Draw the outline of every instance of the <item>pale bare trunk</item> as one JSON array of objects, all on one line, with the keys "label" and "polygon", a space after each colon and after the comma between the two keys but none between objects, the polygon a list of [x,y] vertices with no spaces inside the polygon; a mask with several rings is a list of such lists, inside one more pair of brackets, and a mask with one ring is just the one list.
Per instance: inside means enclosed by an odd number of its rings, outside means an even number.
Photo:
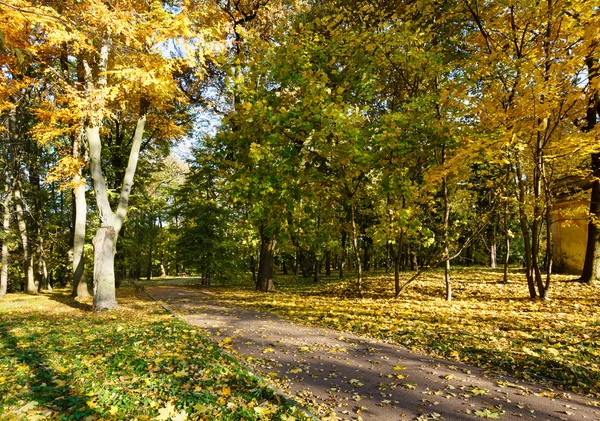
[{"label": "pale bare trunk", "polygon": [[[90,296],[86,277],[84,275],[84,248],[87,212],[87,206],[85,194],[85,179],[82,175],[82,169],[80,168],[75,175],[73,179],[74,211],[75,215],[73,239],[73,257],[72,266],[73,286],[71,294],[71,298],[82,298]],[[81,157],[81,146],[80,144],[81,136],[76,135],[73,144],[73,157],[77,159]]]},{"label": "pale bare trunk", "polygon": [[4,297],[7,291],[8,281],[8,261],[9,253],[7,237],[10,227],[10,204],[12,196],[8,183],[5,186],[5,196],[3,202],[4,209],[3,212],[3,233],[1,263],[0,284],[0,299]]},{"label": "pale bare trunk", "polygon": [[117,236],[113,227],[108,226],[99,228],[93,240],[94,250],[94,309],[98,311],[113,308],[117,306],[115,290],[114,257],[115,244]]},{"label": "pale bare trunk", "polygon": [[37,257],[38,255],[37,264],[37,269],[40,281],[39,282],[39,289],[51,292],[53,289],[49,282],[48,275],[47,267],[44,248],[44,243],[43,239],[40,234],[39,237],[37,251]]},{"label": "pale bare trunk", "polygon": [[[99,127],[87,127],[86,132],[90,155],[90,167],[101,224],[94,238],[94,309],[99,310],[116,307],[116,287],[115,282],[114,259],[118,237],[127,213],[127,208],[139,155],[146,118],[144,114],[138,121],[127,167],[125,173],[117,210],[114,214],[109,203],[106,184],[101,167],[101,143],[99,133]],[[108,249],[113,251],[109,257]]]},{"label": "pale bare trunk", "polygon": [[21,193],[20,184],[16,178],[13,187],[15,202],[15,206],[17,218],[17,223],[23,249],[24,270],[25,278],[25,284],[24,291],[27,293],[36,293],[37,289],[35,282],[33,261],[33,257],[29,240],[22,201],[22,197]]},{"label": "pale bare trunk", "polygon": [[362,288],[362,268],[359,248],[358,245],[358,231],[355,218],[355,205],[351,203],[351,216],[352,232],[353,248],[355,260],[357,281],[356,287],[358,294],[362,297],[363,293]]}]

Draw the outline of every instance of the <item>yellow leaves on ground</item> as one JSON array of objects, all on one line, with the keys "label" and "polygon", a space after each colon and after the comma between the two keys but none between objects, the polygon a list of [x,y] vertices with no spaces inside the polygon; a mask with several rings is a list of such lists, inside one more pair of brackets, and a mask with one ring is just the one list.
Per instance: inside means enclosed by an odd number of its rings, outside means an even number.
[{"label": "yellow leaves on ground", "polygon": [[[0,372],[1,418],[9,420],[60,418],[65,421],[83,420],[87,421],[132,419],[164,421],[200,421],[231,419],[261,420],[296,414],[295,409],[282,402],[253,376],[219,351],[205,339],[187,326],[164,312],[155,304],[134,295],[134,289],[120,288],[118,292],[120,305],[117,311],[95,313],[74,307],[64,291],[38,295],[10,294],[0,302]],[[38,391],[32,395],[32,387],[38,387]]]},{"label": "yellow leaves on ground", "polygon": [[[227,289],[216,291],[220,298],[234,304],[270,312],[306,325],[319,325],[342,331],[355,332],[397,343],[414,350],[476,364],[489,369],[506,371],[526,376],[533,374],[556,379],[568,389],[600,396],[600,366],[597,362],[597,350],[600,346],[600,316],[596,310],[600,305],[600,285],[574,283],[571,276],[553,275],[552,296],[548,301],[530,300],[524,274],[512,269],[509,284],[501,284],[502,270],[480,269],[456,269],[452,273],[456,300],[449,302],[440,299],[443,288],[443,273],[433,270],[423,273],[398,300],[393,299],[394,275],[374,275],[365,280],[365,298],[358,298],[352,294],[353,280],[327,280],[317,285],[304,280],[282,277],[277,281],[278,291],[268,295],[256,294],[252,291]],[[411,273],[401,273],[401,283],[411,278]],[[303,346],[298,352],[307,352],[311,348]]]}]

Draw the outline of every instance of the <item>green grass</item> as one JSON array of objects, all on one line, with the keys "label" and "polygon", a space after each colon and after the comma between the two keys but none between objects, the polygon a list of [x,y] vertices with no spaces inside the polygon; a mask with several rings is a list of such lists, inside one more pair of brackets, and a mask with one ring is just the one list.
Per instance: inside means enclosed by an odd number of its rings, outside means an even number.
[{"label": "green grass", "polygon": [[90,312],[90,304],[72,302],[64,295],[65,291],[39,295],[9,294],[0,303],[0,419],[5,420],[150,420],[286,420],[303,419],[301,412],[285,404],[255,377],[190,327],[165,313],[158,305],[135,293],[132,288],[118,289],[119,310],[99,313]]}]

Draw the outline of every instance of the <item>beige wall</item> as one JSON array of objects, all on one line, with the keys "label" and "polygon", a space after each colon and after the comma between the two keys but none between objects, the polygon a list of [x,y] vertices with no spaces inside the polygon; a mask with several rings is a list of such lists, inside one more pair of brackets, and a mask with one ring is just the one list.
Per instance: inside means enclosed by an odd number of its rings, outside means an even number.
[{"label": "beige wall", "polygon": [[557,204],[553,207],[552,214],[553,223],[552,226],[552,233],[554,246],[553,253],[554,271],[563,273],[580,274],[584,263],[585,253],[587,238],[588,222],[589,202],[583,201],[570,201]]}]

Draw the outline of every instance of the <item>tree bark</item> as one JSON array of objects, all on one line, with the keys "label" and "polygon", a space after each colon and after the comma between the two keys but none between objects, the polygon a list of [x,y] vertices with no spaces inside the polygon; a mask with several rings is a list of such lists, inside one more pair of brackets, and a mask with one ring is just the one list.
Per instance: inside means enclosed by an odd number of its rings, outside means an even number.
[{"label": "tree bark", "polygon": [[317,258],[319,257],[315,256],[314,271],[313,281],[317,284],[320,280],[320,275],[322,258]]},{"label": "tree bark", "polygon": [[263,229],[261,229],[260,237],[261,237],[260,253],[257,280],[257,290],[264,292],[268,292],[274,290],[273,278],[274,276],[274,266],[276,242],[277,232],[267,236]]},{"label": "tree bark", "polygon": [[[125,173],[117,210],[113,214],[108,198],[108,192],[101,166],[101,144],[99,132],[99,127],[88,127],[86,130],[90,154],[90,169],[92,176],[101,225],[98,229],[93,243],[95,248],[94,257],[102,259],[94,262],[94,309],[98,311],[107,308],[116,307],[116,292],[114,258],[119,233],[126,217],[129,198],[137,165],[146,118],[145,113],[138,121],[136,128],[127,166]],[[108,242],[113,248],[112,257],[108,258],[106,249]],[[114,235],[104,233],[110,229],[114,231]]]},{"label": "tree bark", "polygon": [[[401,290],[400,279],[399,272],[400,274],[400,263],[402,251],[404,235],[404,231],[401,231],[400,238],[399,236],[396,252],[394,255],[394,278],[395,292],[395,296],[399,295]],[[392,250],[391,249],[391,244],[388,245],[388,251]]]},{"label": "tree bark", "polygon": [[[87,281],[84,275],[84,248],[87,212],[87,206],[85,194],[85,179],[82,175],[81,167],[73,177],[74,219],[73,244],[73,254],[72,269],[73,285],[71,297],[75,299],[82,298],[90,296]],[[77,160],[81,155],[81,136],[75,135],[72,142],[73,156]]]},{"label": "tree bark", "polygon": [[155,229],[155,225],[154,218],[152,218],[151,232],[147,263],[147,272],[146,279],[149,280],[152,278],[152,269],[153,251],[155,232],[154,234]]},{"label": "tree bark", "polygon": [[534,280],[532,261],[532,256],[531,239],[529,231],[527,216],[525,210],[525,200],[526,196],[524,183],[520,160],[517,152],[515,158],[517,182],[517,193],[520,227],[523,238],[525,255],[526,275],[530,297],[533,299],[537,297]]},{"label": "tree bark", "polygon": [[9,251],[7,238],[10,227],[10,204],[12,197],[12,193],[10,190],[8,183],[5,184],[5,196],[3,202],[3,231],[2,248],[1,261],[0,284],[0,299],[6,296],[8,284],[8,265]]},{"label": "tree bark", "polygon": [[359,296],[363,297],[362,284],[362,272],[361,259],[360,252],[358,244],[358,234],[356,221],[355,216],[355,205],[352,203],[350,207],[351,209],[352,238],[354,254],[356,267],[356,290]]},{"label": "tree bark", "polygon": [[447,179],[447,175],[444,175],[442,182],[442,190],[444,205],[444,231],[443,231],[444,275],[446,290],[446,301],[452,301],[452,290],[450,274],[450,264],[449,241],[449,223],[450,209],[448,193]]},{"label": "tree bark", "polygon": [[347,234],[345,230],[343,230],[341,234],[341,249],[340,253],[339,274],[339,278],[342,279],[343,277],[344,271],[344,267],[346,263],[346,248]]},{"label": "tree bark", "polygon": [[31,245],[29,239],[22,202],[22,198],[20,184],[16,177],[13,186],[13,193],[15,201],[15,206],[17,218],[17,223],[23,249],[24,272],[25,276],[24,292],[29,293],[37,293],[37,287],[35,284],[33,257],[31,250]]},{"label": "tree bark", "polygon": [[600,280],[600,231],[599,227],[600,221],[600,153],[595,153],[591,155],[591,165],[594,178],[592,188],[589,211],[588,235],[587,238],[585,259],[580,281],[586,283]]},{"label": "tree bark", "polygon": [[114,227],[110,226],[99,227],[93,240],[94,250],[94,310],[99,311],[117,307],[115,288],[114,259],[115,251],[115,244],[117,237]]}]

